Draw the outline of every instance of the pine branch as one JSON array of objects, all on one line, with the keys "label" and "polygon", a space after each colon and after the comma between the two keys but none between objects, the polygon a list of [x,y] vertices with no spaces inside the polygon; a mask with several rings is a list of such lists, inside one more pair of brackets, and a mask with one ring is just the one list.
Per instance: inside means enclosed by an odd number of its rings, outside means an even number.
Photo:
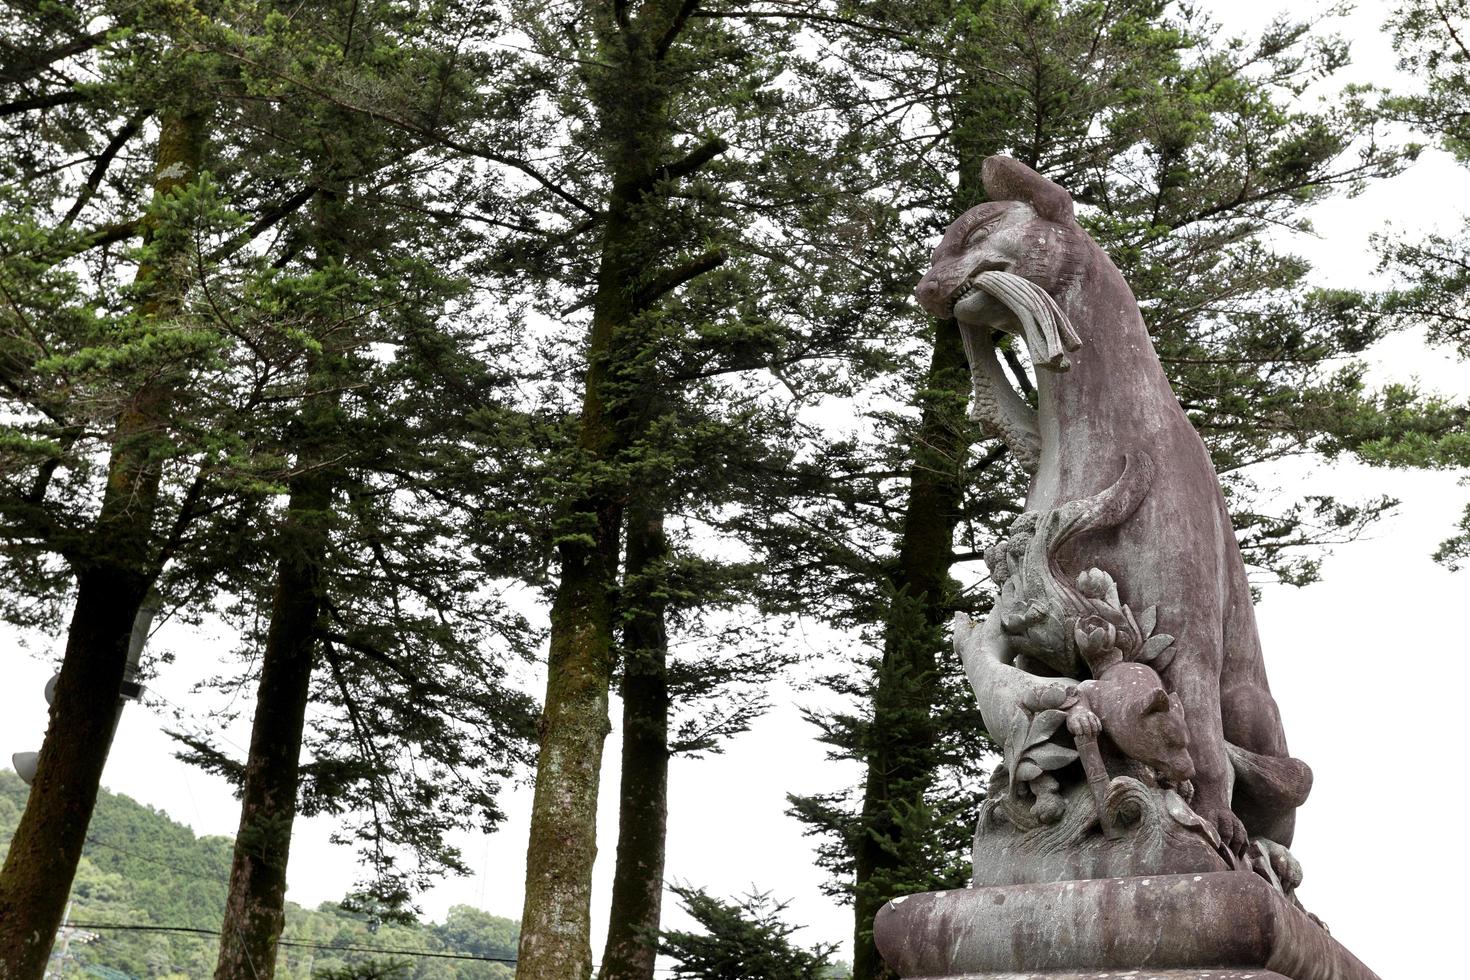
[{"label": "pine branch", "polygon": [[634,303],[635,309],[646,309],[663,296],[689,281],[723,264],[728,258],[728,253],[722,248],[715,248],[705,252],[687,262],[661,273],[636,293]]},{"label": "pine branch", "polygon": [[0,118],[40,109],[50,108],[84,101],[88,98],[87,94],[71,90],[65,90],[58,92],[18,100],[0,105]]},{"label": "pine branch", "polygon": [[662,60],[687,23],[689,19],[697,10],[700,0],[683,0],[666,30],[655,46],[655,60]]},{"label": "pine branch", "polygon": [[656,169],[646,183],[650,187],[662,180],[676,180],[694,174],[706,164],[727,150],[730,144],[722,138],[716,137],[698,146],[681,159]]},{"label": "pine branch", "polygon": [[0,83],[19,84],[26,82],[56,62],[91,49],[107,38],[107,31],[100,31],[84,35],[49,49],[29,55],[17,54],[4,68],[0,68]]},{"label": "pine branch", "polygon": [[698,18],[744,20],[770,19],[829,24],[849,28],[860,33],[876,37],[898,40],[908,40],[909,36],[902,32],[884,28],[877,24],[840,16],[800,10],[791,12],[781,11],[734,10],[730,11],[695,11],[692,16]]},{"label": "pine branch", "polygon": [[142,223],[141,217],[107,224],[80,236],[63,247],[43,257],[44,261],[51,265],[58,264],[94,248],[103,247],[122,241],[140,232]]},{"label": "pine branch", "polygon": [[124,124],[112,138],[99,156],[83,188],[77,198],[60,223],[58,228],[68,228],[95,194],[101,182],[117,154],[126,143],[139,132],[141,125],[151,114],[151,110],[145,109],[128,118]]},{"label": "pine branch", "polygon": [[356,104],[305,80],[296,78],[234,52],[225,52],[232,58],[259,71],[266,72],[340,109],[361,114],[389,124],[438,146],[509,167],[530,177],[536,182],[568,203],[590,215],[600,214],[599,210],[563,188],[536,168],[528,161],[516,156],[502,154],[458,140],[412,120],[404,119],[382,110]]},{"label": "pine branch", "polygon": [[251,225],[209,255],[209,261],[214,262],[228,256],[301,208],[317,193],[320,188],[309,185],[295,192],[276,205],[262,212]]}]

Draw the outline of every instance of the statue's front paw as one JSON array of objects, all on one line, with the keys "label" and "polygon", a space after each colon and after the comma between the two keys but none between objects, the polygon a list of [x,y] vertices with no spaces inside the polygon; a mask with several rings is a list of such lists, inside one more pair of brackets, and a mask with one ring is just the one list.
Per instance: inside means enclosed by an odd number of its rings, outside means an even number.
[{"label": "statue's front paw", "polygon": [[1090,710],[1082,709],[1075,709],[1068,714],[1067,721],[1068,730],[1073,736],[1096,737],[1102,732],[1102,723],[1098,716]]},{"label": "statue's front paw", "polygon": [[1249,843],[1249,836],[1243,824],[1227,805],[1211,808],[1196,807],[1196,811],[1215,828],[1223,845],[1236,855],[1243,856]]}]

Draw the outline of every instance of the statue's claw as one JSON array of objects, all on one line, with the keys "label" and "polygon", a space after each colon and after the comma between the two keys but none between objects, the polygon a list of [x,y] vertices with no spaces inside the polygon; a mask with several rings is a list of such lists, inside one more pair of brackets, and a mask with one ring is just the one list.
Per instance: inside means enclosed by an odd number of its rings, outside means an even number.
[{"label": "statue's claw", "polygon": [[1227,806],[1210,813],[1201,814],[1214,825],[1224,846],[1238,856],[1244,856],[1250,841],[1245,827],[1238,817]]}]

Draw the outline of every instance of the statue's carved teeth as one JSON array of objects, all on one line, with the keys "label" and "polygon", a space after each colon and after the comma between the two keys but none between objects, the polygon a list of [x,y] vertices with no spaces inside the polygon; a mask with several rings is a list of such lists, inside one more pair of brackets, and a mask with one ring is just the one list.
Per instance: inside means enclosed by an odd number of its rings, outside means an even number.
[{"label": "statue's carved teeth", "polygon": [[977,283],[972,279],[967,281],[957,288],[951,296],[949,306],[949,314],[952,318],[956,306],[962,299],[979,288]]}]

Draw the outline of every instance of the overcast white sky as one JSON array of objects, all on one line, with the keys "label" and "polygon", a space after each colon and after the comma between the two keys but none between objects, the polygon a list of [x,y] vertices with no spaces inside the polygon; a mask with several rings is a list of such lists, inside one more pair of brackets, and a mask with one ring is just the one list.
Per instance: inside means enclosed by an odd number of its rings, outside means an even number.
[{"label": "overcast white sky", "polygon": [[[1301,897],[1361,959],[1388,980],[1434,976],[1462,962],[1463,891],[1470,864],[1456,823],[1470,800],[1457,772],[1464,752],[1463,693],[1450,683],[1470,650],[1463,619],[1470,593],[1470,570],[1454,577],[1428,558],[1470,496],[1453,473],[1391,473],[1350,464],[1293,462],[1271,473],[1274,483],[1298,495],[1305,487],[1350,498],[1388,493],[1404,503],[1364,541],[1342,548],[1324,564],[1322,582],[1304,590],[1267,585],[1258,613],[1267,666],[1293,752],[1314,767],[1316,788],[1300,815],[1295,851],[1306,871]],[[809,841],[784,813],[786,792],[833,789],[853,783],[855,771],[828,762],[792,703],[812,703],[816,694],[776,695],[780,705],[720,756],[697,762],[675,760],[671,777],[668,877],[728,895],[756,888],[793,901],[788,918],[806,925],[805,941],[849,942],[851,912],[822,897]],[[1329,202],[1313,212],[1318,237],[1297,244],[1315,262],[1321,283],[1359,285],[1372,278],[1376,262],[1367,237],[1390,221],[1404,231],[1451,228],[1470,203],[1470,174],[1433,151],[1407,173],[1356,198]],[[238,809],[225,783],[174,761],[163,718],[135,706],[124,714],[104,783],[207,834],[234,834]],[[520,915],[530,792],[521,786],[505,796],[509,818],[500,833],[460,840],[474,876],[446,882],[423,897],[425,913],[440,919],[451,904],[468,903],[511,918]],[[4,654],[5,681],[0,691],[0,761],[14,751],[38,748],[46,721],[41,689],[62,646],[59,640]],[[298,821],[287,897],[306,906],[341,897],[356,875],[351,852],[328,844],[329,822]],[[1463,395],[1470,390],[1470,368],[1441,351],[1426,351],[1417,337],[1398,337],[1374,352],[1377,380],[1418,378],[1426,387]],[[171,703],[190,704],[189,688],[230,645],[228,638],[166,630],[156,640],[180,655],[152,687]],[[1364,1],[1339,29],[1354,42],[1353,81],[1392,82],[1394,60],[1383,31],[1389,5]],[[610,738],[604,771],[594,912],[594,956],[600,956],[616,831],[617,735]],[[1241,30],[1262,24],[1283,4],[1205,2],[1220,20]],[[249,741],[244,724],[226,734],[239,748]]]}]

